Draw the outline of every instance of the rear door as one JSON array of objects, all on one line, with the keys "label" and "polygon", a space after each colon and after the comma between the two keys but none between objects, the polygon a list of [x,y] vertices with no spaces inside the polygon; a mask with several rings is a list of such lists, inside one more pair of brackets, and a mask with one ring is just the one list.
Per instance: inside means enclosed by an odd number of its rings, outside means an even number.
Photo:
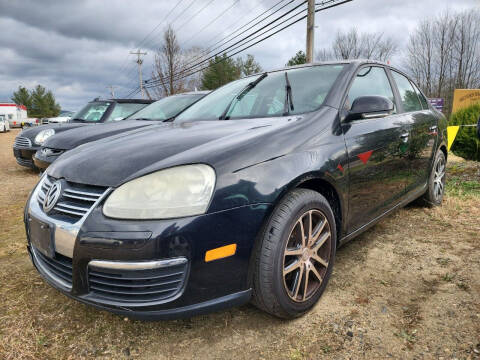
[{"label": "rear door", "polygon": [[437,121],[428,104],[427,100],[409,79],[400,73],[393,70],[391,70],[392,77],[397,86],[403,112],[404,121],[408,132],[408,138],[406,151],[405,155],[409,163],[410,170],[406,185],[406,193],[413,192],[422,188],[427,182],[434,151],[437,134]]},{"label": "rear door", "polygon": [[365,224],[379,216],[399,202],[404,193],[409,170],[408,163],[402,155],[402,149],[405,145],[402,136],[406,132],[402,115],[397,114],[398,104],[394,95],[393,87],[384,67],[380,66],[364,66],[357,72],[349,90],[344,107],[348,111],[356,97],[376,95],[390,98],[395,104],[395,110],[392,115],[384,117],[350,121],[342,124],[348,155],[349,181],[349,201],[348,232],[355,231]]}]

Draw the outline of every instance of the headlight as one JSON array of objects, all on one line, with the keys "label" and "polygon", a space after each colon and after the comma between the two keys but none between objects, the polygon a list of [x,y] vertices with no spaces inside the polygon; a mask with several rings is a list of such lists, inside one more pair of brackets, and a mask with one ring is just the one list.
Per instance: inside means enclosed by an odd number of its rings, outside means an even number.
[{"label": "headlight", "polygon": [[47,129],[39,132],[36,136],[34,140],[35,143],[39,145],[42,145],[45,141],[47,139],[56,133],[54,129]]},{"label": "headlight", "polygon": [[215,173],[212,167],[204,164],[194,164],[175,167],[159,171],[130,181],[117,188],[108,198],[103,207],[103,212],[107,217],[126,219],[162,219],[198,215],[206,212],[215,186]]}]

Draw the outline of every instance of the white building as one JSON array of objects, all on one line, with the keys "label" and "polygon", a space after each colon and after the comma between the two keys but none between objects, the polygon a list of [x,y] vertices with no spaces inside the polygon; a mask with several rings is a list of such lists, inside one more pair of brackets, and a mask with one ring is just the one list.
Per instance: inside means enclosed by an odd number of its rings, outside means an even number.
[{"label": "white building", "polygon": [[20,127],[22,123],[27,121],[27,108],[23,105],[19,105],[12,103],[0,103],[0,115],[4,115],[9,122],[11,127]]}]

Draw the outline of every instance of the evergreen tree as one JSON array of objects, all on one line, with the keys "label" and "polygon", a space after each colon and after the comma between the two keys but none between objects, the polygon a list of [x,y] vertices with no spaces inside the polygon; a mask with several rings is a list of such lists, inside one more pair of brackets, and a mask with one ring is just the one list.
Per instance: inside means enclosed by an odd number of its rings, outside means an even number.
[{"label": "evergreen tree", "polygon": [[240,78],[241,74],[241,70],[238,65],[238,61],[236,62],[231,58],[227,57],[224,53],[222,56],[217,56],[212,60],[209,61],[209,65],[207,69],[203,72],[201,80],[202,88],[208,90],[213,90],[234,80]]},{"label": "evergreen tree", "polygon": [[290,59],[287,64],[287,66],[292,66],[306,63],[306,54],[302,51],[301,50],[297,52],[295,56]]},{"label": "evergreen tree", "polygon": [[30,116],[35,117],[54,117],[59,115],[61,107],[56,103],[55,98],[52,92],[46,90],[42,85],[37,85],[33,91],[31,91],[31,112]]},{"label": "evergreen tree", "polygon": [[253,55],[248,54],[246,60],[244,60],[241,58],[238,59],[238,66],[240,67],[241,71],[244,76],[253,75],[251,74],[259,73],[263,71],[261,66],[260,65],[255,59]]},{"label": "evergreen tree", "polygon": [[20,105],[24,105],[27,109],[29,111],[31,110],[32,100],[31,101],[31,96],[27,88],[23,87],[24,86],[19,86],[17,91],[14,92],[11,98],[11,99],[15,104]]}]

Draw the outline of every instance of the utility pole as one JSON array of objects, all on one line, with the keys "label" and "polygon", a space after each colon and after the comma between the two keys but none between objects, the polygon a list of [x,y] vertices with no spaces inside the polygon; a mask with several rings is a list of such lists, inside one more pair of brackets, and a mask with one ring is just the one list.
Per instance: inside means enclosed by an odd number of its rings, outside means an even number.
[{"label": "utility pole", "polygon": [[116,86],[112,85],[108,85],[107,88],[110,89],[111,97],[112,99],[115,98],[115,94],[114,89]]},{"label": "utility pole", "polygon": [[146,55],[148,53],[144,52],[141,52],[139,48],[136,52],[132,52],[131,50],[130,54],[137,55],[137,60],[139,76],[139,81],[141,93],[142,98],[144,98],[144,93],[142,77],[142,72],[141,67],[143,63],[143,59],[141,57],[142,55]]},{"label": "utility pole", "polygon": [[314,51],[314,40],[315,18],[315,0],[308,0],[307,26],[306,43],[306,63],[313,63]]}]

